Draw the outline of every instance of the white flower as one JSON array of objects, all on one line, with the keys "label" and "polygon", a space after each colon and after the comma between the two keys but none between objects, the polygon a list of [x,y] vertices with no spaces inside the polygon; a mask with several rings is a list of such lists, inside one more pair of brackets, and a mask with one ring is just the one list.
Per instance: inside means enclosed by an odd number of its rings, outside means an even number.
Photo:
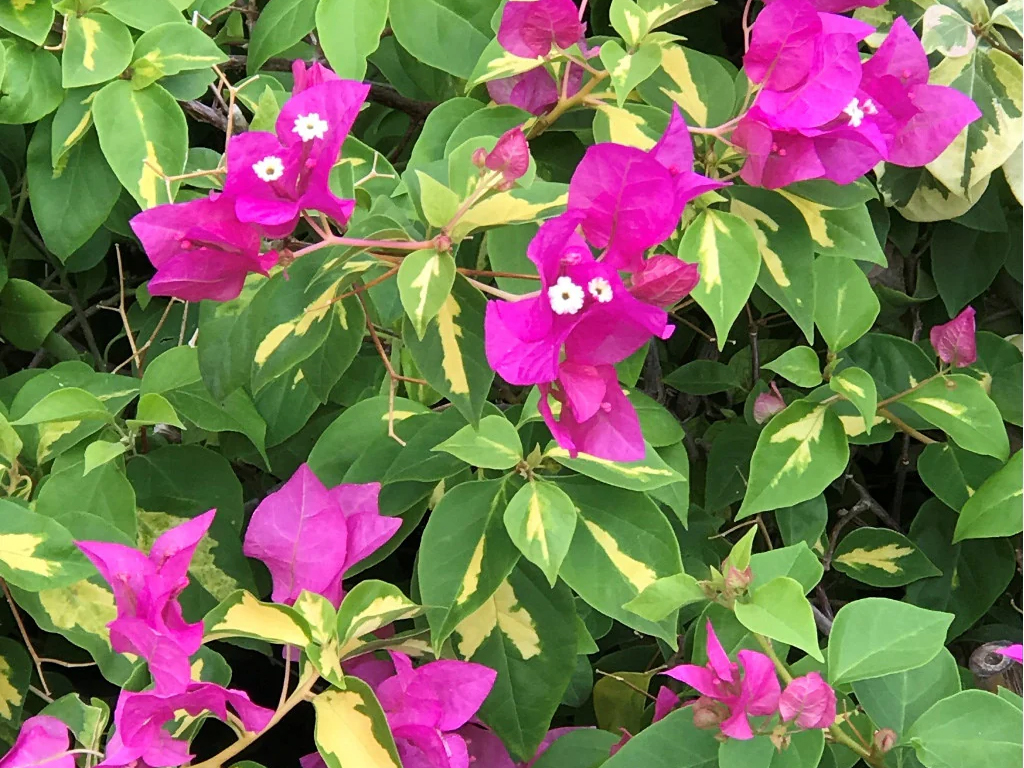
[{"label": "white flower", "polygon": [[855,128],[859,127],[864,119],[865,113],[860,107],[859,101],[855,96],[849,103],[843,111],[843,112],[849,116],[849,125]]},{"label": "white flower", "polygon": [[863,105],[863,109],[866,114],[871,115],[876,115],[878,112],[878,110],[872,99],[867,99]]},{"label": "white flower", "polygon": [[582,309],[585,296],[583,289],[577,285],[566,275],[558,278],[555,285],[548,288],[548,295],[551,307],[557,315],[574,315]]},{"label": "white flower", "polygon": [[300,136],[303,142],[307,142],[316,139],[323,139],[329,128],[329,124],[320,118],[319,114],[314,112],[307,115],[299,115],[294,122],[293,132]]},{"label": "white flower", "polygon": [[588,283],[587,290],[599,303],[606,303],[611,301],[613,297],[613,292],[609,283],[606,279],[598,277],[593,279]]},{"label": "white flower", "polygon": [[253,172],[262,180],[266,182],[272,182],[278,180],[284,174],[284,167],[283,162],[279,157],[271,155],[264,158],[252,165]]}]

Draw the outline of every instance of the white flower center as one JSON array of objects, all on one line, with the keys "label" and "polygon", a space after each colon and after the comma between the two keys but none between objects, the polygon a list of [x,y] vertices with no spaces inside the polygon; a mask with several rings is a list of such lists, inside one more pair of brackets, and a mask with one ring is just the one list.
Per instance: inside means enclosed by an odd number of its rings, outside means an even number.
[{"label": "white flower center", "polygon": [[603,278],[594,278],[588,284],[587,289],[591,296],[601,303],[606,303],[611,301],[613,297],[613,291],[608,281]]},{"label": "white flower center", "polygon": [[559,315],[574,315],[582,309],[585,296],[583,289],[577,285],[566,275],[558,278],[554,286],[549,287],[548,294],[550,304],[555,313]]},{"label": "white flower center", "polygon": [[867,99],[863,105],[863,109],[866,114],[871,115],[876,115],[878,112],[878,110],[872,99]]},{"label": "white flower center", "polygon": [[[859,127],[862,123],[866,112],[860,108],[860,104],[858,98],[853,98],[846,107],[843,112],[849,116],[849,125],[855,128]],[[871,108],[874,108],[873,103]]]},{"label": "white flower center", "polygon": [[311,113],[307,115],[299,115],[294,122],[293,132],[300,136],[303,142],[307,142],[316,139],[323,139],[330,126],[326,121],[321,119],[318,113]]},{"label": "white flower center", "polygon": [[262,180],[266,182],[272,182],[278,180],[284,174],[284,166],[282,161],[279,157],[270,155],[253,164],[252,168],[255,174]]}]

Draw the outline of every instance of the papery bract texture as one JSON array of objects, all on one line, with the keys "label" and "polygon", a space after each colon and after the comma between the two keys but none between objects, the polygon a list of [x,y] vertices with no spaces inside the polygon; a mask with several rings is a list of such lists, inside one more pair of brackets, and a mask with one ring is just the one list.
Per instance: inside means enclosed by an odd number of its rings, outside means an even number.
[{"label": "papery bract texture", "polygon": [[70,749],[69,729],[62,721],[54,717],[45,715],[36,715],[25,720],[11,748],[0,760],[0,768],[76,768],[75,756],[66,754]]},{"label": "papery bract texture", "polygon": [[836,696],[834,691],[816,671],[790,681],[780,696],[778,704],[780,714],[784,722],[794,721],[798,727],[805,729],[822,729],[830,727],[836,719]]},{"label": "papery bract texture", "polygon": [[757,424],[763,424],[768,421],[771,417],[785,409],[786,405],[785,401],[775,382],[771,382],[769,391],[759,394],[755,399],[753,407],[753,417]]},{"label": "papery bract texture", "polygon": [[648,258],[642,264],[640,269],[634,272],[631,277],[630,293],[639,300],[658,307],[670,307],[689,295],[699,282],[699,265],[686,262],[674,256],[661,254]]},{"label": "papery bract texture", "polygon": [[585,27],[579,19],[578,9],[572,0],[510,0],[504,7],[497,35],[498,42],[504,49],[517,56],[528,58],[548,56],[553,45],[564,50],[579,42],[584,35]]},{"label": "papery bract texture", "polygon": [[966,367],[976,362],[977,358],[975,319],[975,309],[969,306],[948,323],[935,326],[931,329],[929,336],[930,341],[937,355],[942,362],[955,367]]},{"label": "papery bract texture", "polygon": [[148,557],[133,548],[114,543],[94,541],[80,541],[76,543],[113,589],[118,617],[109,623],[111,644],[115,651],[136,654],[146,659],[158,691],[171,694],[185,689],[191,679],[189,657],[197,652],[202,642],[203,630],[202,623],[189,624],[184,620],[178,597],[188,584],[188,567],[197,547],[213,521],[216,512],[212,510],[163,533],[155,540]]},{"label": "papery bract texture", "polygon": [[342,580],[345,571],[387,542],[401,525],[401,519],[380,516],[378,505],[380,484],[344,484],[328,490],[307,465],[303,464],[281,488],[265,498],[254,512],[245,536],[243,551],[248,556],[261,560],[267,565],[273,580],[272,600],[291,605],[304,589],[322,595],[337,607],[343,595]]},{"label": "papery bract texture", "polygon": [[157,272],[147,285],[152,295],[173,296],[184,301],[216,300],[227,301],[236,298],[241,291],[247,275],[253,272],[265,275],[278,259],[275,253],[260,254],[261,238],[257,229],[237,219],[233,197],[212,193],[209,197],[182,203],[160,205],[142,212],[131,219],[131,226]]},{"label": "papery bract texture", "polygon": [[509,185],[523,176],[528,171],[530,159],[529,149],[525,135],[521,127],[517,126],[502,135],[491,152],[487,153],[484,160],[484,166],[488,169],[494,171],[500,171],[504,182]]},{"label": "papery bract texture", "polygon": [[314,62],[308,65],[299,59],[292,62],[292,71],[294,83],[293,94],[297,94],[310,88],[329,82],[342,79],[334,71],[324,66],[318,62]]},{"label": "papery bract texture", "polygon": [[[510,104],[534,115],[540,115],[547,111],[558,102],[560,85],[546,67],[541,66],[531,70],[505,78],[491,80],[486,83],[489,96],[498,104]],[[566,95],[571,97],[579,91],[583,76],[583,68],[570,63]]]}]

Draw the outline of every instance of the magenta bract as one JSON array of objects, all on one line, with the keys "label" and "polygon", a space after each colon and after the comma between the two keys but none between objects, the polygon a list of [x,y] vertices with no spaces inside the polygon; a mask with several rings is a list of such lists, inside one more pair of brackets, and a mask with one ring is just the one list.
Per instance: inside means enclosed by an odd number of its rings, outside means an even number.
[{"label": "magenta bract", "polygon": [[[541,66],[531,70],[505,78],[490,80],[486,84],[489,95],[497,104],[510,104],[534,115],[541,115],[552,107],[558,102],[560,85],[546,67]],[[569,70],[566,96],[573,96],[579,91],[583,77],[583,70],[579,65],[569,64]]]},{"label": "magenta bract", "polygon": [[630,292],[634,297],[645,303],[660,307],[670,307],[685,298],[699,284],[699,265],[690,263],[670,255],[661,254],[646,259],[642,264],[640,269],[632,274]]},{"label": "magenta bract", "polygon": [[528,171],[530,159],[529,149],[525,135],[521,127],[518,126],[504,133],[499,139],[493,150],[485,155],[484,166],[493,171],[500,171],[504,182],[509,185],[523,176]]},{"label": "magenta bract", "polygon": [[975,311],[973,307],[968,306],[956,317],[947,323],[935,326],[931,330],[929,336],[930,341],[941,362],[957,367],[965,367],[973,364],[977,359],[975,323]]},{"label": "magenta bract", "polygon": [[263,561],[270,571],[273,581],[272,600],[291,605],[304,589],[322,595],[338,607],[343,596],[342,578],[346,570],[368,556],[389,540],[401,525],[401,519],[381,516],[378,505],[380,484],[343,484],[330,489],[326,488],[307,465],[303,464],[279,490],[267,496],[254,512],[245,536],[243,551],[246,555]]},{"label": "magenta bract", "polygon": [[504,49],[517,56],[527,58],[544,57],[551,53],[552,46],[566,49],[579,42],[585,33],[585,27],[579,19],[578,9],[572,0],[510,0],[504,7],[497,35],[498,42]]},{"label": "magenta bract", "polygon": [[25,720],[11,749],[0,760],[0,768],[76,768],[75,756],[66,754],[70,748],[69,728],[60,720],[46,715],[36,715]]},{"label": "magenta bract", "polygon": [[786,405],[785,401],[775,382],[771,382],[769,391],[759,394],[755,399],[753,407],[753,417],[756,423],[763,424],[768,421],[771,417],[785,409]]},{"label": "magenta bract", "polygon": [[784,722],[794,721],[797,726],[803,729],[822,729],[830,727],[836,720],[836,696],[834,690],[826,683],[818,672],[812,672],[790,682],[779,698],[779,712]]}]

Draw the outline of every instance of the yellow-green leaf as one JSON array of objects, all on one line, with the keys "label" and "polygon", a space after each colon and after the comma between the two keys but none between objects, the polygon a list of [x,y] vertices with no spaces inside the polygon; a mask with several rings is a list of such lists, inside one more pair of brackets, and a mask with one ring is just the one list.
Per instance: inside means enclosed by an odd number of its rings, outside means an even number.
[{"label": "yellow-green leaf", "polygon": [[127,68],[131,61],[132,40],[130,30],[120,21],[107,13],[88,13],[82,14],[69,14],[67,18],[67,37],[62,57],[62,84],[66,89],[102,83],[118,76]]},{"label": "yellow-green leaf", "polygon": [[316,720],[314,736],[319,753],[329,768],[402,768],[395,744],[382,709],[370,687],[358,678],[346,677],[346,690],[328,690],[313,699]]},{"label": "yellow-green leaf", "polygon": [[897,400],[907,406],[919,415],[947,433],[959,446],[969,451],[1005,460],[1009,454],[1009,443],[1005,427],[998,409],[985,390],[980,381],[964,374],[953,374],[935,378]]},{"label": "yellow-green leaf", "polygon": [[427,325],[436,315],[450,295],[456,272],[456,265],[451,253],[427,249],[411,253],[403,259],[397,275],[397,283],[402,304],[419,337],[422,338]]},{"label": "yellow-green leaf", "polygon": [[558,572],[571,543],[577,520],[575,505],[565,492],[552,483],[535,478],[521,488],[510,501],[504,513],[504,522],[508,534],[525,557],[541,569],[552,586],[557,582]]},{"label": "yellow-green leaf", "polygon": [[264,640],[275,643],[305,647],[311,640],[311,632],[307,623],[294,609],[278,604],[261,602],[248,592],[239,589],[225,599],[204,618],[207,640],[231,637],[243,637]]}]

